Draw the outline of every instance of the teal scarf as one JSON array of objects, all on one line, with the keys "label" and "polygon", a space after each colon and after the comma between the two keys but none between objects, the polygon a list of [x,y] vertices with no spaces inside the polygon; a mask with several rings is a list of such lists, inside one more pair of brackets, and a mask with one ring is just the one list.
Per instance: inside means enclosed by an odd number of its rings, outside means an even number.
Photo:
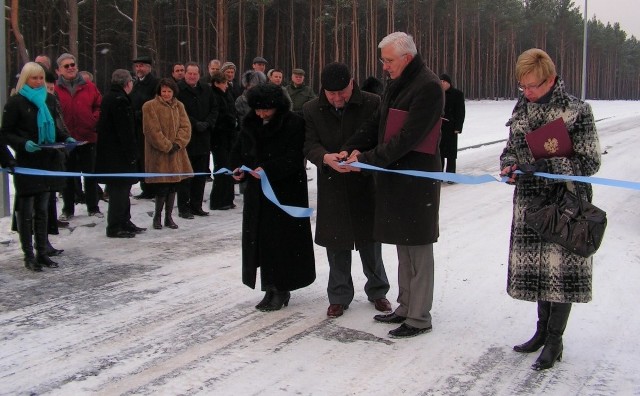
[{"label": "teal scarf", "polygon": [[38,132],[38,144],[50,144],[55,142],[55,127],[53,119],[49,110],[46,104],[47,92],[45,87],[43,86],[34,89],[25,84],[18,93],[23,96],[35,105],[37,106],[38,110],[37,116]]}]

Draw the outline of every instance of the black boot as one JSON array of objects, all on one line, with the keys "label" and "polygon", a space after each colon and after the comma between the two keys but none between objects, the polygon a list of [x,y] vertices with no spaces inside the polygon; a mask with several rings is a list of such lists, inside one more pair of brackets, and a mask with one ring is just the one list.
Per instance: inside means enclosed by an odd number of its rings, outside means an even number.
[{"label": "black boot", "polygon": [[279,291],[274,289],[273,294],[269,302],[260,308],[257,309],[264,312],[280,310],[283,306],[287,307],[290,299],[290,291]]},{"label": "black boot", "polygon": [[274,288],[270,287],[267,287],[266,290],[264,298],[254,307],[259,310],[263,310],[267,305],[269,305],[274,294]]},{"label": "black boot", "polygon": [[57,256],[63,253],[64,251],[64,249],[57,249],[53,247],[47,237],[46,247],[47,253],[47,255],[51,257],[53,256]]},{"label": "black boot", "polygon": [[33,241],[32,234],[33,222],[31,214],[31,210],[16,211],[16,223],[19,234],[19,238],[24,255],[24,263],[26,268],[35,272],[42,272],[42,266],[37,261],[34,255],[33,248]]},{"label": "black boot", "polygon": [[177,229],[178,225],[173,221],[172,217],[172,213],[175,201],[176,193],[172,192],[167,194],[166,198],[165,215],[164,225],[172,229]]},{"label": "black boot", "polygon": [[59,267],[58,263],[57,263],[52,260],[51,260],[49,256],[45,254],[38,254],[36,258],[37,261],[40,265],[51,268],[57,268]]},{"label": "black boot", "polygon": [[55,268],[60,266],[47,255],[47,243],[48,239],[47,230],[47,222],[46,211],[39,210],[36,206],[33,224],[36,254],[36,259],[39,264],[46,267]]},{"label": "black boot", "polygon": [[164,207],[166,199],[166,195],[155,195],[155,210],[152,225],[154,229],[162,229],[162,211]]},{"label": "black boot", "polygon": [[571,303],[551,303],[548,325],[548,335],[543,349],[540,355],[531,368],[538,371],[548,369],[554,366],[555,362],[562,360],[563,347],[562,336],[566,327],[571,308]]},{"label": "black boot", "polygon": [[531,339],[524,343],[513,347],[514,351],[524,353],[529,353],[537,351],[544,345],[547,335],[547,326],[549,318],[549,311],[551,303],[544,301],[538,301],[537,306],[538,315],[537,330]]}]

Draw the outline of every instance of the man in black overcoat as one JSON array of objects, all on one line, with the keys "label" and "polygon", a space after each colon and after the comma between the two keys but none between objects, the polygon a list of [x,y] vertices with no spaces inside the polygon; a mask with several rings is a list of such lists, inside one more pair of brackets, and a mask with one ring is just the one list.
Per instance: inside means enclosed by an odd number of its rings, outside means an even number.
[{"label": "man in black overcoat", "polygon": [[[441,132],[440,150],[442,167],[449,173],[456,173],[456,164],[458,145],[458,136],[462,131],[465,115],[465,110],[464,95],[462,91],[454,88],[449,74],[441,74],[440,77],[443,88],[445,92],[445,100],[444,117]],[[445,166],[445,158],[446,160],[446,169]]]}]

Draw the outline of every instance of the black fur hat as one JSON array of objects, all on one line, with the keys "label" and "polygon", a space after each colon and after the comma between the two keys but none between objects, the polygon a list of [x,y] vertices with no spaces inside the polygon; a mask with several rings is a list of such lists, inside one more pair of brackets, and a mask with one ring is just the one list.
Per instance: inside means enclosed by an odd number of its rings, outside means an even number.
[{"label": "black fur hat", "polygon": [[284,94],[283,87],[270,83],[262,83],[252,88],[247,91],[247,101],[249,106],[253,109],[276,109],[279,111],[285,111],[289,109],[290,103],[289,99]]}]

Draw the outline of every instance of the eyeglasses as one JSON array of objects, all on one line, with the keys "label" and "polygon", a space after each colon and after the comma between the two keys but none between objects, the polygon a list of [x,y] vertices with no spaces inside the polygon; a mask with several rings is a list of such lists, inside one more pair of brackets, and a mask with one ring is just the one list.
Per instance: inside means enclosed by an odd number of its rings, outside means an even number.
[{"label": "eyeglasses", "polygon": [[528,85],[524,86],[518,83],[518,90],[522,92],[523,92],[526,90],[531,90],[539,88],[547,81],[546,79],[539,83],[540,84]]},{"label": "eyeglasses", "polygon": [[390,64],[397,60],[398,59],[408,54],[403,54],[398,57],[399,58],[393,59],[388,59],[380,58],[379,61],[384,65]]},{"label": "eyeglasses", "polygon": [[68,69],[76,66],[76,64],[74,63],[70,63],[66,64],[62,66],[63,68]]}]

